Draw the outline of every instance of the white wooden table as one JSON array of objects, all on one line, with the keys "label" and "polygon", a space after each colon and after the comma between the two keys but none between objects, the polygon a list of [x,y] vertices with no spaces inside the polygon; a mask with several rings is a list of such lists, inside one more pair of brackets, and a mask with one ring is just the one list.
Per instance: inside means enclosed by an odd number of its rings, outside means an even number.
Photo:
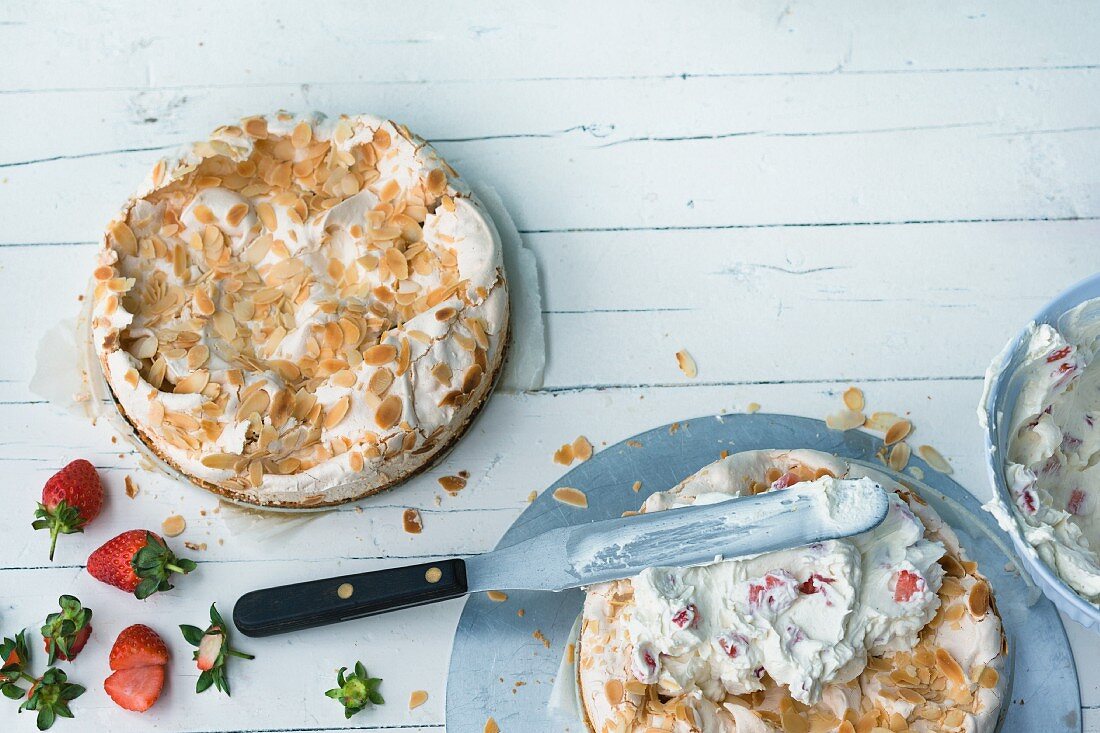
[{"label": "white wooden table", "polygon": [[[764,410],[824,417],[850,383],[864,388],[871,409],[910,411],[921,441],[939,446],[974,494],[988,496],[974,411],[987,361],[1046,299],[1100,266],[1100,6],[1092,2],[744,3],[434,3],[419,9],[394,3],[61,2],[26,0],[0,4],[0,311],[5,317],[0,365],[0,632],[37,627],[62,592],[74,593],[95,610],[95,634],[70,675],[90,689],[56,730],[202,731],[438,730],[444,726],[445,671],[460,601],[288,636],[239,643],[258,659],[233,666],[234,697],[192,693],[196,671],[176,624],[200,624],[212,600],[228,613],[237,595],[253,587],[490,548],[525,506],[527,495],[563,473],[550,457],[557,446],[584,433],[598,446],[672,420],[761,404]],[[390,115],[434,141],[459,170],[498,189],[539,263],[549,355],[544,387],[528,394],[496,394],[470,436],[435,470],[362,506],[321,516],[301,530],[264,541],[228,529],[213,497],[144,470],[111,432],[62,413],[27,389],[41,335],[77,309],[102,225],[163,152],[245,114],[282,109]],[[89,551],[123,529],[158,526],[173,512],[189,520],[183,540],[207,544],[198,572],[143,604],[91,579],[82,568]],[[161,630],[174,651],[168,692],[145,716],[121,712],[102,691],[108,649],[119,629],[141,621]],[[55,564],[46,562],[46,537],[29,529],[37,493],[52,471],[79,456],[99,466],[110,496],[106,511],[84,537],[63,537]],[[381,678],[388,703],[345,722],[338,705],[323,696],[338,667],[358,660]],[[1100,639],[1068,622],[1082,685],[1085,729],[1100,732]],[[33,718],[0,699],[0,729],[33,731]],[[470,486],[454,499],[442,493],[436,478],[465,469]],[[400,529],[403,507],[420,507],[426,530],[415,537]],[[686,380],[672,355],[684,347],[696,357],[700,376]],[[429,690],[427,705],[407,711],[412,689]],[[133,501],[122,493],[127,474],[142,487]]]}]

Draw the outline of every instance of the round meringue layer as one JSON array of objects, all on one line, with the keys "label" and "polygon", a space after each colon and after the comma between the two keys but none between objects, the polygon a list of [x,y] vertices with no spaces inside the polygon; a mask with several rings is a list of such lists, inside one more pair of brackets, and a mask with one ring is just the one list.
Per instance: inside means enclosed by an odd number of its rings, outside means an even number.
[{"label": "round meringue layer", "polygon": [[143,187],[108,227],[94,278],[92,338],[117,405],[147,447],[197,483],[246,502],[293,506],[315,506],[351,500],[389,486],[428,464],[460,434],[490,391],[507,345],[508,303],[499,235],[478,201],[430,145],[393,122],[366,115],[333,119],[282,115],[247,118],[157,164]]},{"label": "round meringue layer", "polygon": [[651,568],[632,578],[588,588],[580,632],[577,674],[584,713],[591,730],[637,733],[657,728],[682,733],[770,733],[785,730],[844,730],[885,729],[993,731],[1006,690],[1005,641],[986,581],[966,558],[953,531],[919,497],[884,474],[814,451],[744,451],[705,467],[673,489],[650,496],[642,511],[660,511],[796,485],[830,491],[847,482],[874,481],[892,493],[888,517],[877,529],[847,539],[690,568]]}]

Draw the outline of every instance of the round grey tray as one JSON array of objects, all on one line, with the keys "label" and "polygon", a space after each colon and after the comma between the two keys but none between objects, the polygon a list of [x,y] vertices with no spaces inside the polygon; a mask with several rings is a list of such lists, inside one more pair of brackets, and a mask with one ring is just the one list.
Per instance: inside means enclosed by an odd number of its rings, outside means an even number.
[{"label": "round grey tray", "polygon": [[[741,414],[703,417],[649,431],[605,449],[567,473],[525,510],[497,545],[508,546],[554,528],[616,517],[626,510],[636,510],[648,494],[670,489],[685,477],[719,458],[720,451],[809,448],[868,463],[884,471],[875,454],[882,442],[867,433],[830,431],[822,421],[786,415]],[[482,733],[487,717],[494,717],[503,731],[584,731],[583,724],[552,717],[547,707],[565,642],[583,603],[583,592],[574,590],[562,593],[512,592],[505,603],[491,602],[483,593],[468,599],[457,628],[448,675],[446,726],[450,733]],[[1001,728],[1002,733],[1080,733],[1081,727],[1079,683],[1066,634],[1054,606],[1018,573],[1006,539],[973,497],[957,483],[914,457],[910,462],[925,472],[923,482],[906,475],[897,477],[911,484],[959,534],[961,542],[991,582],[1005,626],[1014,671]],[[584,489],[590,506],[585,511],[554,501],[551,491],[561,485]],[[638,494],[630,488],[637,479],[644,483]],[[550,642],[549,649],[533,634],[537,631]]]}]

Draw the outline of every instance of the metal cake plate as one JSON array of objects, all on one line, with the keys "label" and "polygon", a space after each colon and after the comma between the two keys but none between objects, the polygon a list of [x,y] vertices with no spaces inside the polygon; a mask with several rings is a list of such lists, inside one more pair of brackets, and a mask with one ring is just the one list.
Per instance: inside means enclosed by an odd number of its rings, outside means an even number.
[{"label": "metal cake plate", "polygon": [[[861,431],[833,432],[822,421],[794,416],[757,413],[703,417],[654,429],[607,448],[571,470],[532,503],[505,534],[497,547],[507,546],[557,527],[617,517],[625,510],[636,510],[648,494],[669,489],[687,476],[719,458],[720,451],[811,448],[883,468],[875,455],[882,441]],[[583,592],[511,592],[507,601],[497,604],[481,593],[469,599],[460,618],[450,659],[445,724],[448,733],[482,733],[487,718],[492,715],[504,731],[582,733],[585,725],[550,716],[548,704],[565,643],[583,604]],[[1004,733],[1081,733],[1079,684],[1069,643],[1054,605],[1018,572],[1008,541],[973,496],[948,476],[937,472],[914,456],[909,464],[924,471],[921,483],[909,475],[897,477],[913,486],[957,532],[967,551],[991,582],[1004,623],[1014,667],[1009,699],[1000,730]],[[579,487],[586,492],[590,508],[582,510],[554,501],[551,491],[560,486]],[[637,479],[644,483],[637,494],[631,488]],[[549,640],[549,649],[534,634]]]}]

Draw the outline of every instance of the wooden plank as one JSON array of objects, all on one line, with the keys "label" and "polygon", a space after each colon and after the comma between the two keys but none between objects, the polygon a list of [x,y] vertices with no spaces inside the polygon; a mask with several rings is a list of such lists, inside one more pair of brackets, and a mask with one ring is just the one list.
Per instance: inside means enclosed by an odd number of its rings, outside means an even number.
[{"label": "wooden plank", "polygon": [[[165,148],[189,142],[217,126],[258,111],[318,109],[333,114],[367,111],[401,120],[430,140],[449,142],[522,137],[541,140],[566,137],[592,145],[624,146],[615,151],[628,156],[639,140],[746,136],[831,137],[865,133],[878,134],[936,128],[964,128],[995,136],[1049,135],[1098,123],[1096,108],[1074,102],[1095,93],[1100,83],[1100,69],[1041,68],[1033,70],[961,71],[903,74],[877,73],[774,77],[740,76],[609,79],[526,79],[477,84],[439,80],[419,82],[351,82],[314,87],[288,83],[257,87],[239,79],[225,85],[185,89],[27,91],[0,94],[0,115],[43,121],[41,126],[28,127],[18,141],[0,141],[0,166],[47,158],[98,155],[123,149]],[[545,99],[563,100],[547,107]]]},{"label": "wooden plank", "polygon": [[714,0],[693,5],[689,13],[678,3],[650,4],[643,13],[627,2],[558,4],[525,8],[519,15],[503,0],[476,5],[443,3],[429,15],[396,13],[382,3],[333,3],[304,7],[287,1],[227,5],[209,0],[153,10],[133,0],[106,6],[42,4],[23,0],[0,9],[0,45],[11,50],[15,69],[3,80],[4,89],[179,86],[209,86],[240,78],[257,85],[288,81],[313,85],[348,81],[441,78],[474,81],[513,78],[813,73],[1097,64],[1094,28],[1099,18],[1096,4],[1082,1],[1039,5],[1022,1],[961,5],[946,1],[899,7],[859,1],[840,13],[831,4],[770,2],[734,5]]},{"label": "wooden plank", "polygon": [[[528,234],[525,238],[540,262],[549,355],[544,388],[554,390],[632,385],[691,384],[677,368],[674,352],[687,347],[699,365],[698,383],[725,383],[934,378],[980,378],[992,357],[1044,302],[1095,268],[1095,242],[1100,235],[1100,221],[733,230]],[[10,286],[0,290],[0,311],[26,313],[8,326],[13,339],[24,345],[0,365],[0,400],[21,401],[38,399],[24,387],[35,366],[35,346],[48,328],[78,312],[77,298],[91,269],[95,245],[75,247],[0,247],[0,265]],[[42,300],[39,295],[45,276],[63,296]],[[1037,252],[1043,252],[1043,267],[1034,266]]]}]

